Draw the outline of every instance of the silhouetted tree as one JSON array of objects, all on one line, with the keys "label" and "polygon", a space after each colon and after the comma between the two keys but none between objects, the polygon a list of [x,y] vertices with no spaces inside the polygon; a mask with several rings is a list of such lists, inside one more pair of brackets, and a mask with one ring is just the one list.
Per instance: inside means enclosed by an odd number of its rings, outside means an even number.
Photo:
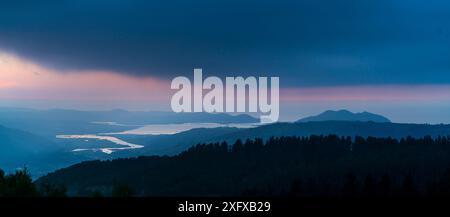
[{"label": "silhouetted tree", "polygon": [[243,152],[244,148],[244,146],[241,140],[239,138],[234,144],[232,148],[232,152],[235,153],[239,153]]},{"label": "silhouetted tree", "polygon": [[6,183],[5,179],[5,175],[4,171],[0,169],[0,196],[4,196],[5,192]]},{"label": "silhouetted tree", "polygon": [[37,193],[36,188],[32,181],[32,179],[27,168],[23,168],[25,169],[17,170],[14,174],[4,177],[4,182],[3,193],[0,193],[4,196],[11,197],[30,197],[37,196]]},{"label": "silhouetted tree", "polygon": [[[120,196],[129,196],[132,188],[144,196],[210,196],[256,195],[261,196],[276,195],[299,195],[303,197],[326,196],[348,196],[352,197],[393,196],[401,194],[410,195],[423,195],[428,189],[423,183],[432,183],[435,192],[440,192],[441,196],[450,195],[450,170],[445,171],[450,163],[450,136],[416,138],[410,137],[399,139],[392,138],[360,137],[351,138],[332,135],[313,135],[301,137],[292,136],[280,137],[265,137],[265,139],[246,139],[244,144],[240,139],[233,143],[223,143],[198,144],[175,156],[146,156],[129,159],[120,159],[109,161],[93,161],[80,163],[65,170],[58,171],[38,180],[38,184],[47,182],[64,183],[70,190],[84,196],[91,196],[94,189],[101,183],[114,191],[111,195]],[[126,183],[130,189],[118,188],[115,183]],[[128,171],[131,167],[134,171],[131,176]],[[304,177],[303,182],[299,181],[298,177]],[[94,176],[87,176],[83,174],[97,174]],[[405,171],[410,172],[405,178]],[[109,192],[102,191],[109,196]],[[346,174],[349,170],[353,173]]]}]

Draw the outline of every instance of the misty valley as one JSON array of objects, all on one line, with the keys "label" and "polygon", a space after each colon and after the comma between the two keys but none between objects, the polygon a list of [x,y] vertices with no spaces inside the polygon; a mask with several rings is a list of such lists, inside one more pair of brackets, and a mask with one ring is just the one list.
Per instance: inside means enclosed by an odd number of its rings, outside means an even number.
[{"label": "misty valley", "polygon": [[[296,195],[323,196],[343,190],[346,194],[364,195],[365,188],[385,188],[389,182],[389,195],[404,195],[405,181],[416,193],[429,194],[429,188],[445,188],[449,145],[450,125],[407,124],[393,123],[385,117],[367,112],[353,113],[345,110],[328,111],[293,122],[259,125],[259,120],[248,115],[147,112],[131,112],[123,110],[99,111],[8,109],[2,108],[0,112],[0,128],[1,148],[0,167],[9,175],[26,167],[40,195],[49,195],[63,192],[70,196],[114,195],[155,196],[289,196]],[[335,183],[329,183],[325,180],[341,180]],[[417,151],[424,155],[411,155]],[[280,177],[275,180],[269,177]]]},{"label": "misty valley", "polygon": [[26,166],[32,171],[33,177],[38,177],[56,169],[68,166],[81,161],[102,159],[106,160],[121,157],[137,156],[147,151],[137,152],[131,149],[143,149],[142,141],[132,142],[127,140],[137,137],[145,138],[145,144],[164,135],[170,135],[197,128],[216,128],[220,127],[243,128],[258,126],[257,119],[246,115],[231,116],[223,114],[175,114],[168,112],[130,112],[122,110],[116,110],[100,112],[87,112],[71,110],[44,110],[0,108],[0,126],[4,126],[0,132],[5,134],[1,141],[3,154],[8,157],[0,159],[1,168],[9,172]]}]

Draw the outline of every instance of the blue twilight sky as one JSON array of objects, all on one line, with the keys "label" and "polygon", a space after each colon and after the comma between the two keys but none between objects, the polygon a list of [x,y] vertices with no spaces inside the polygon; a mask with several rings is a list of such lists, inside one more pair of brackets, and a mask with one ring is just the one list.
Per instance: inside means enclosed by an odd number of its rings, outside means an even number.
[{"label": "blue twilight sky", "polygon": [[[298,103],[291,96],[285,105],[297,105],[285,113],[293,113],[306,104],[304,115],[328,108],[346,108],[356,110],[379,111],[398,121],[430,122],[450,122],[450,116],[442,112],[450,108],[449,95],[426,100],[434,94],[429,90],[419,100],[411,96],[422,91],[414,87],[425,86],[433,88],[450,85],[450,1],[442,0],[341,0],[293,0],[289,1],[241,0],[214,1],[208,0],[183,1],[179,0],[165,1],[148,0],[144,1],[58,0],[28,1],[19,0],[0,3],[0,51],[20,57],[61,74],[90,72],[94,70],[112,71],[121,75],[141,78],[150,77],[158,80],[160,84],[179,75],[192,75],[193,67],[203,67],[205,75],[260,75],[280,77],[282,88],[290,89],[340,87],[375,87],[394,86],[402,91],[393,90],[397,98],[385,100],[370,95],[378,90],[370,88],[369,101],[362,100],[360,96],[347,98],[340,96],[323,97],[323,90],[319,104],[312,99]],[[422,112],[405,116],[401,111],[411,107]],[[0,101],[0,105],[20,101],[16,96]],[[11,87],[13,83],[6,80],[2,86]],[[405,104],[398,105],[402,98]],[[113,107],[128,107],[119,104]],[[21,101],[25,105],[34,103]],[[443,91],[449,88],[436,88]],[[85,100],[80,104],[89,104]],[[413,90],[408,96],[408,90]]]}]

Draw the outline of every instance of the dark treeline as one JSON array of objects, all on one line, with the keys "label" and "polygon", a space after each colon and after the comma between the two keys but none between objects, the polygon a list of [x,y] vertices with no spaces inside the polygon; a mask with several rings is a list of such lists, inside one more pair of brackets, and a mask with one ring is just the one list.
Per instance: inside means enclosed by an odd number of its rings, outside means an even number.
[{"label": "dark treeline", "polygon": [[0,197],[36,197],[40,196],[49,197],[66,197],[66,188],[63,186],[56,186],[48,184],[43,185],[38,188],[33,182],[30,174],[27,168],[19,170],[12,174],[6,175],[3,170],[0,169]]},{"label": "dark treeline", "polygon": [[[63,185],[55,185],[49,184],[37,185],[33,182],[30,174],[27,168],[25,168],[16,171],[14,174],[5,175],[4,171],[0,169],[0,197],[67,197],[67,188]],[[126,185],[115,185],[112,189],[110,196],[117,197],[129,197],[133,195],[131,189]],[[99,197],[103,196],[101,192],[96,191],[90,196],[95,196]]]},{"label": "dark treeline", "polygon": [[125,184],[137,196],[282,196],[305,197],[345,197],[450,196],[450,137],[441,137],[407,138],[399,140],[390,138],[358,137],[353,138],[331,135],[329,136],[292,137],[271,138],[266,141],[259,139],[242,141],[238,139],[232,146],[225,143],[199,144],[174,157],[156,156],[108,161],[96,161],[84,162],[55,172],[38,180],[38,184],[49,183],[68,186],[70,194],[88,196],[95,192],[109,192],[118,183]]}]

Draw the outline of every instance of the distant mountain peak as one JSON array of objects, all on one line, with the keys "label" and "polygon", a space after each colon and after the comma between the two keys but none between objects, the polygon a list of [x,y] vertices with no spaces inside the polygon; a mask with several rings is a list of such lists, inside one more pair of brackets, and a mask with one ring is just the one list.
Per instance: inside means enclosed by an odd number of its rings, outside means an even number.
[{"label": "distant mountain peak", "polygon": [[349,121],[372,122],[381,122],[379,123],[391,122],[389,119],[381,115],[376,114],[372,113],[366,111],[358,113],[354,113],[350,111],[343,109],[341,110],[328,110],[318,115],[314,116],[307,117],[299,120],[296,122],[306,122],[329,121]]}]

